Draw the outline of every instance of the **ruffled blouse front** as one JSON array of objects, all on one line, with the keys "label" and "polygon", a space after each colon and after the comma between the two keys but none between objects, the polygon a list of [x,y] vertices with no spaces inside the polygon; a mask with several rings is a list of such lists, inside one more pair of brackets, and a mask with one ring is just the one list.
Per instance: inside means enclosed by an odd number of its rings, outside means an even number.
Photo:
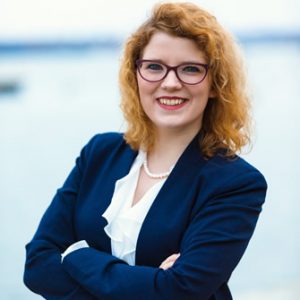
[{"label": "ruffled blouse front", "polygon": [[130,265],[135,265],[135,255],[138,236],[143,222],[153,202],[165,181],[167,178],[163,179],[150,188],[140,200],[132,207],[132,203],[139,175],[140,169],[144,161],[146,156],[145,152],[140,151],[133,164],[129,173],[124,177],[118,180],[115,185],[115,188],[111,203],[102,216],[106,219],[108,223],[104,228],[106,234],[110,237],[111,241],[112,254],[125,261]]}]

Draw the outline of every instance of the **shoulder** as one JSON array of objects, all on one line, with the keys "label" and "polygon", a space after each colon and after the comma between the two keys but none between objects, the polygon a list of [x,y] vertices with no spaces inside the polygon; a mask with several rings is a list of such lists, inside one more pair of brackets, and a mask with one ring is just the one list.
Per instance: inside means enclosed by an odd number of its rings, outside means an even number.
[{"label": "shoulder", "polygon": [[124,138],[122,133],[114,132],[107,132],[105,133],[99,133],[93,136],[89,141],[86,146],[86,147],[90,148],[97,147],[95,148],[108,147],[112,147],[125,142]]},{"label": "shoulder", "polygon": [[202,178],[209,186],[214,186],[215,189],[220,191],[225,190],[244,189],[242,188],[253,190],[257,189],[266,190],[267,188],[267,183],[265,178],[263,174],[255,167],[244,159],[239,156],[236,156],[231,158],[225,157],[221,155],[217,155],[209,159],[208,159],[204,167],[201,172]]},{"label": "shoulder", "polygon": [[124,138],[123,133],[113,132],[107,132],[105,133],[97,134],[90,139],[90,140],[82,150],[80,156],[87,167],[88,168],[99,168],[103,169],[105,165],[110,170],[114,166],[117,168],[129,164],[130,166],[134,159],[137,154],[137,151],[133,150]]},{"label": "shoulder", "polygon": [[122,133],[114,132],[107,132],[105,133],[101,133],[94,135],[82,149],[80,155],[85,161],[91,162],[96,159],[101,160],[106,159],[111,156],[118,153],[120,150],[132,152],[131,148],[126,142],[124,138]]},{"label": "shoulder", "polygon": [[226,156],[226,149],[220,149],[213,157],[205,157],[201,150],[201,143],[199,143],[199,138],[197,135],[184,152],[178,163],[181,174],[184,170],[188,169],[187,173],[193,174],[197,179],[193,182],[198,182],[198,184],[208,186],[206,187],[219,188],[226,187],[226,184],[230,182],[241,184],[250,180],[261,183],[263,185],[267,185],[264,177],[259,170],[237,154],[231,157]]},{"label": "shoulder", "polygon": [[112,151],[112,149],[116,149],[120,147],[125,147],[129,148],[129,146],[126,142],[124,138],[122,133],[114,132],[107,132],[105,133],[100,133],[93,136],[84,147],[83,150],[90,155],[97,154],[109,151]]},{"label": "shoulder", "polygon": [[218,154],[207,160],[207,168],[225,172],[227,171],[234,174],[240,172],[256,172],[260,173],[260,171],[254,166],[243,158],[237,155],[236,155],[232,157],[226,157],[222,155]]}]

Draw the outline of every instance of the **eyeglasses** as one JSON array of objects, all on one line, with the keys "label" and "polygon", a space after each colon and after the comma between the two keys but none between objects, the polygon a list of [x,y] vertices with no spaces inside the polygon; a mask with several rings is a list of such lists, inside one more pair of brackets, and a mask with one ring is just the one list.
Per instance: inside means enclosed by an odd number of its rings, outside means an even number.
[{"label": "eyeglasses", "polygon": [[205,78],[208,72],[208,68],[209,68],[208,64],[194,63],[185,63],[175,66],[169,66],[161,62],[153,60],[144,60],[140,59],[136,61],[137,69],[141,77],[145,80],[149,82],[155,82],[162,81],[168,74],[172,70],[174,71],[178,80],[185,84],[194,85],[201,83]]}]

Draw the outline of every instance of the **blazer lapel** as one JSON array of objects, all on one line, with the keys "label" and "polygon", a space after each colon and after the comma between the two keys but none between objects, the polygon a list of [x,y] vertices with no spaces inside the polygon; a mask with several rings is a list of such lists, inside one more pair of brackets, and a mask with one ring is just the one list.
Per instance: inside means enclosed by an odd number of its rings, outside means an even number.
[{"label": "blazer lapel", "polygon": [[[188,146],[179,159],[165,183],[153,203],[144,221],[138,238],[136,250],[136,264],[141,265],[148,265],[157,266],[169,255],[178,251],[184,228],[187,226],[189,213],[191,209],[198,185],[197,175],[199,171],[207,161],[203,157],[200,151],[199,142],[199,135],[197,135]],[[153,244],[156,250],[153,253]]]},{"label": "blazer lapel", "polygon": [[[113,149],[112,153],[107,157],[105,163],[100,161],[99,165],[101,165],[101,174],[98,178],[98,181],[95,185],[95,190],[91,198],[91,203],[94,204],[90,206],[91,210],[90,214],[94,216],[93,220],[97,220],[97,223],[94,230],[98,232],[93,232],[94,236],[98,237],[95,241],[98,248],[102,249],[107,252],[111,254],[111,243],[110,239],[102,229],[107,225],[107,221],[102,215],[107,208],[110,204],[114,191],[115,186],[115,182],[119,179],[127,175],[138,152],[132,150],[124,141],[120,147],[116,149]],[[94,200],[96,196],[100,200],[96,202]]]}]

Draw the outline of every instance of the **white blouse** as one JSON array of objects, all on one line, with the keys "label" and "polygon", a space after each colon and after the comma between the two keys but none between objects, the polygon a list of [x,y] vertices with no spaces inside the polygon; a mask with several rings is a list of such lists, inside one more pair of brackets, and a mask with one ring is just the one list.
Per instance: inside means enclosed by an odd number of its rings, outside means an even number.
[{"label": "white blouse", "polygon": [[[146,157],[146,153],[140,150],[128,174],[116,182],[113,196],[110,204],[102,216],[106,219],[108,223],[104,228],[105,233],[111,238],[111,244],[112,254],[117,257],[125,261],[130,265],[135,265],[135,255],[138,236],[143,222],[153,202],[160,190],[166,179],[164,178],[151,187],[137,203],[133,207],[132,204],[134,195],[141,167]],[[71,245],[62,255],[62,262],[66,255],[84,247],[89,247],[86,241],[80,241]]]},{"label": "white blouse", "polygon": [[135,255],[138,236],[143,222],[153,202],[165,181],[166,178],[162,179],[149,189],[141,199],[133,207],[132,204],[134,195],[139,175],[140,169],[145,159],[146,155],[144,151],[140,151],[134,162],[128,174],[116,182],[114,192],[111,203],[102,216],[106,219],[108,223],[104,228],[106,234],[110,237],[111,241],[112,254],[125,261],[130,265],[135,265]]}]

